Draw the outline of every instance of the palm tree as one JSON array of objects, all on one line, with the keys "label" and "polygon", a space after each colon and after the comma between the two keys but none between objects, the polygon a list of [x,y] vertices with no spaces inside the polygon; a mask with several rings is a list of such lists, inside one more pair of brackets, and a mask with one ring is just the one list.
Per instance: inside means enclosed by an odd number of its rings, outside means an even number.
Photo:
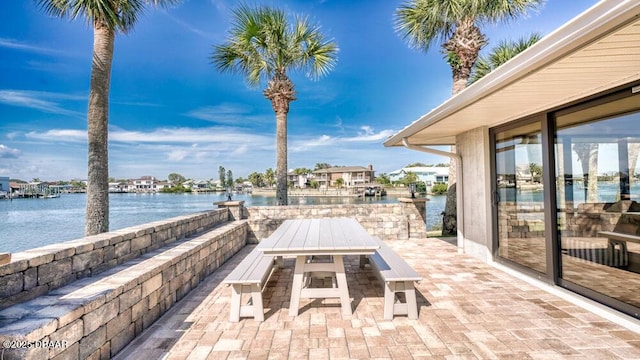
[{"label": "palm tree", "polygon": [[264,174],[264,178],[268,186],[270,187],[274,184],[275,180],[275,173],[273,169],[271,168],[267,168],[269,169],[266,169]]},{"label": "palm tree", "polygon": [[162,7],[176,3],[180,0],[35,0],[45,13],[58,17],[75,19],[82,16],[93,27],[94,39],[87,120],[88,126],[88,171],[85,234],[87,236],[109,231],[108,166],[108,103],[112,63],[115,38],[116,33],[127,33],[133,29],[139,14],[143,13],[148,4]]},{"label": "palm tree", "polygon": [[[408,42],[410,47],[427,52],[435,41],[440,41],[443,53],[447,62],[451,67],[453,80],[452,94],[455,95],[467,87],[473,66],[481,50],[487,43],[486,37],[480,29],[480,25],[486,23],[495,23],[517,18],[540,6],[544,0],[408,0],[396,10],[394,19],[396,31]],[[456,201],[455,182],[456,166],[455,162],[451,160],[449,172],[449,187],[443,220],[443,235],[453,235],[457,234],[456,221]],[[454,145],[450,151],[456,153]]]},{"label": "palm tree", "polygon": [[515,41],[502,41],[495,47],[491,51],[488,55],[479,57],[473,67],[471,76],[469,80],[469,85],[475,82],[508,61],[540,40],[542,36],[538,33],[533,33],[527,37],[523,37]]},{"label": "palm tree", "polygon": [[284,11],[265,6],[252,8],[242,4],[233,11],[233,23],[226,43],[214,47],[212,62],[222,72],[240,73],[245,76],[249,86],[258,87],[262,81],[268,82],[263,94],[269,100],[276,115],[276,197],[278,205],[287,205],[287,118],[290,102],[296,99],[293,83],[287,73],[291,70],[303,70],[309,78],[316,79],[327,74],[335,65],[338,49],[335,43],[325,39],[317,25],[312,25],[307,18],[295,17],[293,23],[289,22]]}]

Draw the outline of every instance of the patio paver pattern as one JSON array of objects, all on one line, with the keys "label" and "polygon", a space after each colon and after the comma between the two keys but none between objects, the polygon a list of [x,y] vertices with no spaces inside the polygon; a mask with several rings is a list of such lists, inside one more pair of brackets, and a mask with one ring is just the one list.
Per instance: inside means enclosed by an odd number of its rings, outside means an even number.
[{"label": "patio paver pattern", "polygon": [[411,320],[399,315],[391,321],[383,319],[383,288],[370,267],[359,269],[358,257],[345,257],[345,264],[354,313],[350,316],[341,315],[339,302],[333,299],[325,301],[302,299],[299,316],[289,317],[290,290],[293,274],[293,259],[286,259],[284,268],[276,270],[264,292],[265,322],[257,322],[249,318],[236,323],[229,322],[230,289],[221,282],[253,247],[249,245],[209,277],[119,354],[118,359],[226,359],[516,359],[640,359],[640,335],[592,313],[467,255],[459,254],[455,246],[438,238],[387,242],[425,278],[417,287],[419,319]]}]

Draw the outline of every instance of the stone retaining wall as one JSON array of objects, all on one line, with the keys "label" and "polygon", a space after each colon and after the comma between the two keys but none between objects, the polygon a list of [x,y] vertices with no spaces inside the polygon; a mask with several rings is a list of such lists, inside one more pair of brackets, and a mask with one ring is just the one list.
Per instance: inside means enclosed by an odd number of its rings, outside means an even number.
[{"label": "stone retaining wall", "polygon": [[[150,252],[135,259],[107,270],[96,276],[82,279],[52,291],[35,299],[0,310],[0,341],[5,348],[1,350],[3,359],[107,359],[112,357],[154,322],[172,306],[227,260],[245,246],[248,228],[246,220],[231,222],[190,238],[185,239]],[[28,347],[19,344],[33,344]]]},{"label": "stone retaining wall", "polygon": [[243,209],[243,217],[249,220],[250,231],[248,235],[248,243],[255,243],[271,234],[285,219],[304,218],[337,217],[355,217],[369,233],[385,240],[395,240],[413,238],[426,238],[426,222],[423,214],[411,203],[396,203],[394,204],[357,204],[298,206],[271,206],[249,207]]},{"label": "stone retaining wall", "polygon": [[226,208],[188,215],[132,227],[66,242],[46,246],[12,254],[12,262],[0,266],[0,309],[43,295],[54,289],[82,278],[95,275],[115,266],[188,236],[211,228],[228,220],[229,214]]}]

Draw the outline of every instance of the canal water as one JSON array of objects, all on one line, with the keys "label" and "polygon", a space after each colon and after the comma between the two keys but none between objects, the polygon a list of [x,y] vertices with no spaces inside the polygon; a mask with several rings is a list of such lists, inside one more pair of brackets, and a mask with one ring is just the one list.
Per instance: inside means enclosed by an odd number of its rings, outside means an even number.
[{"label": "canal water", "polygon": [[[85,216],[86,194],[62,194],[59,198],[49,199],[28,199],[0,200],[0,252],[15,252],[83,237]],[[110,230],[114,230],[215,208],[214,202],[223,201],[227,198],[221,193],[199,194],[139,194],[127,193],[125,194],[110,194]],[[294,205],[306,205],[366,203],[397,203],[397,198],[388,196],[381,198],[329,197],[289,197],[289,204]],[[427,204],[427,228],[431,230],[435,226],[441,226],[441,216],[445,203],[445,196],[432,196]],[[244,195],[234,195],[232,200],[245,200],[245,206],[268,206],[275,205],[275,197]]]}]

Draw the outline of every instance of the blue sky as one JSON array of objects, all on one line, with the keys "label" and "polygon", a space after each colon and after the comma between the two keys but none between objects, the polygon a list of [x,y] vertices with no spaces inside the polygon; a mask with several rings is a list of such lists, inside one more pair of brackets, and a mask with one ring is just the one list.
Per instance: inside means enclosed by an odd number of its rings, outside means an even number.
[{"label": "blue sky", "polygon": [[[175,7],[160,10],[150,9],[141,17],[131,33],[116,37],[110,96],[110,176],[120,179],[150,175],[164,180],[172,171],[194,179],[217,178],[219,165],[233,171],[235,177],[275,167],[275,117],[269,101],[264,98],[261,89],[248,88],[242,76],[219,73],[209,61],[213,45],[224,42],[230,23],[230,12],[237,2],[222,0],[187,0]],[[289,0],[256,2],[281,8],[292,14],[309,15],[340,48],[337,65],[329,75],[315,82],[299,74],[292,74],[298,99],[291,104],[288,120],[288,164],[290,169],[301,167],[313,168],[317,162],[339,165],[373,165],[377,173],[393,171],[413,162],[438,163],[448,159],[399,148],[384,148],[382,141],[441,103],[451,95],[451,74],[436,44],[427,54],[409,48],[393,30],[393,12],[402,1]],[[62,180],[86,178],[86,117],[93,35],[85,21],[53,18],[42,13],[34,1],[6,1],[0,17],[0,176],[22,179]],[[485,51],[502,40],[515,39],[533,32],[547,34],[595,4],[596,0],[548,0],[540,11],[516,22],[483,26],[490,42]]]}]

